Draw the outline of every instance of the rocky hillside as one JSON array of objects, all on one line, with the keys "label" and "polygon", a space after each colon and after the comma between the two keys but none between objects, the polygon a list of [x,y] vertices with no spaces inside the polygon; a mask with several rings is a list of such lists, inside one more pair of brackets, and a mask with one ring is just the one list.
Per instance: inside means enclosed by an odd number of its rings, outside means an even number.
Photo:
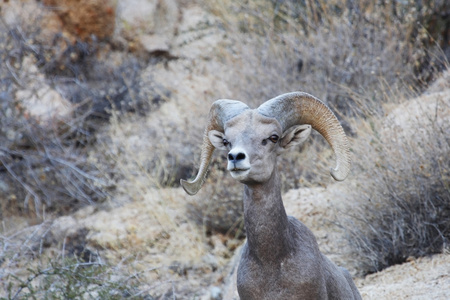
[{"label": "rocky hillside", "polygon": [[335,184],[327,172],[334,155],[318,134],[313,134],[310,142],[279,160],[283,178],[283,197],[287,212],[305,223],[317,236],[322,252],[351,271],[364,299],[448,299],[450,295],[449,243],[450,233],[450,168],[450,78],[447,61],[450,6],[444,1],[417,9],[416,4],[395,3],[392,7],[361,0],[347,7],[334,0],[327,4],[300,4],[295,1],[237,1],[129,0],[51,1],[21,0],[0,2],[0,220],[0,296],[9,299],[43,298],[132,299],[237,299],[234,276],[240,247],[246,237],[242,219],[241,186],[226,173],[223,154],[216,153],[203,189],[194,197],[187,196],[178,184],[180,178],[189,178],[195,173],[204,126],[211,102],[220,98],[239,99],[253,106],[284,92],[302,90],[320,97],[337,113],[352,143],[353,169],[348,180]]}]

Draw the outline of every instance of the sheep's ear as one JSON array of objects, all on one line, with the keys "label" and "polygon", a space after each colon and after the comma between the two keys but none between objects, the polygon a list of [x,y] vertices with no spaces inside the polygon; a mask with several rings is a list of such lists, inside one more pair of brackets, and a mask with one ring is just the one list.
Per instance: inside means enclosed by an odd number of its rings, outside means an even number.
[{"label": "sheep's ear", "polygon": [[311,132],[311,125],[296,125],[291,127],[284,132],[280,141],[280,148],[283,152],[288,149],[296,145],[303,144],[309,136]]},{"label": "sheep's ear", "polygon": [[224,144],[224,133],[220,132],[216,130],[212,130],[208,132],[208,137],[212,145],[218,150],[227,150],[227,148]]}]

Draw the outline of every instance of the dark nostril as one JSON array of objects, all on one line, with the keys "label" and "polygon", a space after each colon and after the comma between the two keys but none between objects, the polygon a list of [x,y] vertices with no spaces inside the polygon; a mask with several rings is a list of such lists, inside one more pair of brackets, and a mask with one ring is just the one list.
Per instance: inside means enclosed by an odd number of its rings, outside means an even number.
[{"label": "dark nostril", "polygon": [[245,159],[245,154],[243,153],[238,153],[236,157],[236,160],[241,160]]},{"label": "dark nostril", "polygon": [[247,156],[243,153],[241,152],[235,155],[233,153],[229,153],[228,156],[228,160],[231,161],[235,161],[244,160],[246,157]]}]

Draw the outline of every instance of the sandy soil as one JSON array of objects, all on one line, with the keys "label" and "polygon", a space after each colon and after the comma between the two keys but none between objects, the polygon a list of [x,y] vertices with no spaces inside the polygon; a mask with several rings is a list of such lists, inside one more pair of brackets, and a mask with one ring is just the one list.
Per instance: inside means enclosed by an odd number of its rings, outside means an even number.
[{"label": "sandy soil", "polygon": [[[21,220],[2,220],[4,227],[6,223],[16,228],[16,233],[8,235],[6,240],[12,245],[17,245],[17,251],[23,248],[38,249],[47,235],[48,242],[56,251],[62,251],[60,242],[81,237],[88,247],[96,251],[111,264],[120,264],[128,257],[139,258],[140,267],[144,269],[156,266],[165,266],[158,275],[148,272],[143,275],[143,281],[150,285],[154,281],[177,282],[178,295],[183,299],[191,299],[200,295],[200,299],[237,299],[235,280],[239,249],[236,241],[230,241],[219,235],[206,237],[200,225],[187,221],[186,203],[196,199],[187,197],[181,189],[148,189],[148,178],[130,183],[136,195],[127,194],[128,199],[117,199],[116,205],[107,209],[89,207],[71,216],[62,216],[43,225],[19,230]],[[202,34],[206,37],[193,39],[190,35],[191,22],[206,19],[197,25],[213,23],[201,8],[193,7],[183,13],[187,16],[179,26],[180,33],[175,44],[182,46],[172,48],[174,55],[183,55],[191,60],[170,63],[159,68],[150,68],[146,71],[169,86],[179,86],[173,93],[173,102],[162,106],[159,115],[184,116],[192,103],[182,101],[184,97],[195,98],[200,94],[209,100],[212,92],[226,95],[227,86],[218,79],[234,76],[227,66],[222,66],[221,72],[215,71],[220,65],[215,66],[208,58],[209,54],[221,46],[223,34],[213,28]],[[355,194],[368,183],[359,179],[355,173],[343,183],[324,182],[327,187],[304,188],[288,191],[283,197],[287,213],[296,217],[308,226],[316,236],[322,251],[335,262],[349,269],[352,274],[357,274],[356,264],[346,253],[347,246],[342,233],[332,222],[341,213],[346,211],[351,205],[347,199],[355,199]],[[354,277],[364,299],[450,299],[450,253],[444,253],[428,257],[412,259],[408,262],[362,278]],[[438,82],[430,94],[392,109],[391,115],[387,120],[388,133],[394,125],[398,134],[402,133],[402,138],[417,137],[416,131],[406,130],[413,128],[419,114],[425,109],[433,116],[439,114],[450,116],[449,74],[446,80]],[[137,145],[135,152],[145,154],[148,149],[139,135],[127,137],[130,145]],[[19,265],[2,263],[1,275],[17,271]],[[145,126],[150,127],[161,119],[149,120]],[[175,123],[176,127],[182,126],[183,118],[176,118],[181,124]],[[446,104],[435,110],[435,103]],[[28,261],[24,261],[23,270],[27,267]],[[447,118],[443,128],[450,124]],[[136,122],[137,129],[143,125]],[[192,38],[195,42],[187,43]],[[399,129],[406,127],[405,132]]]},{"label": "sandy soil", "polygon": [[443,300],[450,299],[450,255],[447,253],[417,259],[401,265],[393,266],[378,273],[369,275],[362,279],[357,279],[356,283],[364,299],[438,299]]}]

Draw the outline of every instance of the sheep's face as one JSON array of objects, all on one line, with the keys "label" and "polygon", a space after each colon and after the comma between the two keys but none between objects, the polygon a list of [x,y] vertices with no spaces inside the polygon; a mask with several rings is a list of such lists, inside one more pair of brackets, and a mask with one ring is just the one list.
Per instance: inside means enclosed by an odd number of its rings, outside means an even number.
[{"label": "sheep's face", "polygon": [[233,178],[245,184],[262,183],[268,181],[271,177],[276,167],[276,158],[287,149],[293,146],[304,142],[311,132],[311,125],[300,125],[294,126],[282,132],[281,126],[277,120],[263,116],[255,110],[248,110],[228,121],[225,125],[225,132],[221,132],[213,130],[208,133],[208,137],[216,149],[228,151],[228,163],[227,168]]}]

